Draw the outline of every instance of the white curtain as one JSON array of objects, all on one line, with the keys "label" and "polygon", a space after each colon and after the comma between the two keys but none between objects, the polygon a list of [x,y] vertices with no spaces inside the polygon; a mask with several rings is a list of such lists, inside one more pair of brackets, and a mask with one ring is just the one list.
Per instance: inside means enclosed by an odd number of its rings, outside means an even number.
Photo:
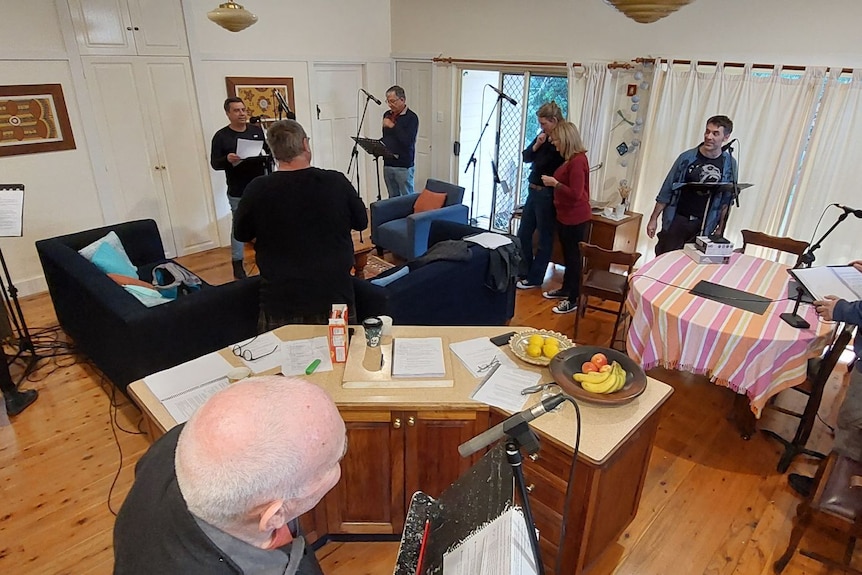
[{"label": "white curtain", "polygon": [[[800,78],[785,78],[777,68],[766,75],[755,75],[750,67],[727,69],[720,64],[704,71],[694,62],[685,68],[669,65],[664,71],[657,68],[649,116],[645,121],[642,168],[637,180],[633,208],[644,215],[643,230],[655,205],[655,197],[672,164],[680,153],[701,144],[706,121],[711,116],[721,114],[729,116],[735,124],[732,137],[740,140],[734,146],[739,166],[738,182],[754,184],[740,195],[740,207],[732,206],[725,234],[734,243],[741,245],[740,229],[752,229],[775,235],[779,231],[823,75],[824,69],[806,69]],[[637,249],[645,256],[642,262],[653,258],[655,242],[641,233]]]},{"label": "white curtain", "polygon": [[[802,167],[798,186],[789,209],[785,235],[811,242],[818,241],[842,213],[838,208],[828,206],[835,203],[862,209],[862,180],[853,169],[862,159],[862,70],[854,70],[850,79],[839,80],[837,71],[830,71]],[[862,248],[858,242],[862,234],[862,222],[852,215],[840,223],[815,252],[815,265],[839,265],[862,258]]]},{"label": "white curtain", "polygon": [[[586,81],[582,108],[578,127],[588,151],[587,156],[592,167],[604,162],[613,111],[615,82],[609,69],[607,63],[592,63],[584,65],[583,76]],[[601,196],[601,184],[603,180],[603,169],[599,169],[591,173],[590,187],[592,200],[604,200]]]}]

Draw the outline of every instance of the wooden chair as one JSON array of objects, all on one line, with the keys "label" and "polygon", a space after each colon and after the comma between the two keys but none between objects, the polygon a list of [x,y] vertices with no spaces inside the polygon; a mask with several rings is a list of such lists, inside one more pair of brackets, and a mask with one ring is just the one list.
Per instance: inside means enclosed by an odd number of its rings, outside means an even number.
[{"label": "wooden chair", "polygon": [[744,254],[747,245],[757,245],[773,249],[778,251],[796,255],[798,257],[793,267],[798,267],[802,262],[802,257],[810,245],[803,241],[797,240],[787,237],[781,237],[771,236],[764,233],[750,230],[742,230],[743,243],[742,247],[739,251]]},{"label": "wooden chair", "polygon": [[[784,553],[773,565],[773,571],[780,574],[788,564],[806,531],[810,528],[817,527],[846,533],[848,541],[842,561],[837,561],[808,550],[801,550],[800,553],[830,567],[839,569],[846,573],[862,575],[862,571],[850,567],[856,540],[862,536],[862,464],[833,452],[821,464],[815,477],[812,494],[798,506],[788,546]],[[829,531],[830,537],[834,536],[834,531]]]},{"label": "wooden chair", "polygon": [[[575,338],[577,338],[580,318],[585,315],[586,309],[590,309],[615,314],[616,318],[609,346],[613,347],[617,331],[624,314],[626,300],[629,288],[628,280],[632,273],[634,265],[641,256],[640,252],[631,253],[620,251],[612,251],[584,242],[580,242],[579,247],[584,263],[580,280],[580,293],[575,324]],[[617,311],[602,307],[589,305],[589,300],[591,296],[620,303]],[[612,265],[626,267],[625,275],[609,271]]]},{"label": "wooden chair", "polygon": [[778,463],[777,470],[782,473],[786,472],[795,456],[799,454],[805,454],[813,457],[824,458],[824,454],[807,449],[806,445],[812,431],[820,406],[825,386],[843,351],[847,347],[855,327],[846,324],[823,357],[809,360],[808,375],[803,383],[789,390],[800,392],[808,396],[804,409],[800,412],[784,408],[771,403],[766,407],[800,419],[793,438],[789,441],[773,431],[764,429],[763,433],[777,440],[784,445],[784,451]]}]

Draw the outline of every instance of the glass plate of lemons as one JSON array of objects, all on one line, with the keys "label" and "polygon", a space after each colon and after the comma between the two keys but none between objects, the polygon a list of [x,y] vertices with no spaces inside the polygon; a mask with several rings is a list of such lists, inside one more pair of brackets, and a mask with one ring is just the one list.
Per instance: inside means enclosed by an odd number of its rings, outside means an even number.
[{"label": "glass plate of lemons", "polygon": [[557,332],[546,330],[526,330],[512,336],[509,343],[510,349],[520,359],[528,363],[536,365],[547,366],[555,355],[561,351],[573,347],[573,342],[566,336]]}]

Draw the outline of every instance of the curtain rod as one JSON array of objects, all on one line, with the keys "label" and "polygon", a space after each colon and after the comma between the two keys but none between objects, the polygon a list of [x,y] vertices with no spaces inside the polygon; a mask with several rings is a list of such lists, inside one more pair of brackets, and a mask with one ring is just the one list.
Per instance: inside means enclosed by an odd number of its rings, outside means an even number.
[{"label": "curtain rod", "polygon": [[[697,60],[697,61],[677,59],[639,59],[635,61],[641,61],[645,63],[651,62],[689,65],[695,62],[700,65],[715,66],[721,63],[716,61],[705,61]],[[770,69],[781,68],[782,70],[805,71],[807,67],[799,65],[787,65],[765,64],[756,64],[750,64],[751,68],[764,69]],[[723,62],[722,65],[729,67],[742,68],[749,64],[734,62]],[[853,68],[842,68],[840,73],[847,74],[853,74]]]},{"label": "curtain rod", "polygon": [[[530,61],[500,60],[468,59],[441,57],[434,57],[431,62],[467,64],[519,65],[522,66],[541,66],[564,67],[568,65],[566,62],[552,62]],[[580,62],[573,65],[580,66]]]}]

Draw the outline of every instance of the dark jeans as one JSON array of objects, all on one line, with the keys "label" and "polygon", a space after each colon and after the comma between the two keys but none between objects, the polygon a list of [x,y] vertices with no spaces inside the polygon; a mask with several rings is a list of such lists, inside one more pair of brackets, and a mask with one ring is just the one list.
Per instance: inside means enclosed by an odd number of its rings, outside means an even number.
[{"label": "dark jeans", "polygon": [[862,463],[862,364],[862,360],[857,359],[857,365],[852,371],[846,396],[839,409],[835,433],[834,450],[840,454]]},{"label": "dark jeans", "polygon": [[693,242],[696,236],[700,234],[702,226],[702,219],[691,220],[686,216],[682,216],[676,215],[667,230],[663,229],[657,234],[658,240],[655,250],[657,256],[667,252],[682,249],[685,243],[689,243]]},{"label": "dark jeans", "polygon": [[580,282],[583,264],[578,243],[585,240],[590,221],[575,225],[567,225],[558,223],[558,231],[564,258],[565,270],[562,290],[568,294],[568,299],[573,302],[577,302],[580,291]]},{"label": "dark jeans", "polygon": [[[521,243],[522,253],[522,274],[527,283],[537,285],[542,283],[551,257],[553,245],[553,236],[555,224],[555,210],[553,202],[553,188],[545,188],[541,190],[530,189],[528,198],[523,208],[518,234]],[[538,245],[534,255],[533,251],[533,233],[538,231]]]}]

